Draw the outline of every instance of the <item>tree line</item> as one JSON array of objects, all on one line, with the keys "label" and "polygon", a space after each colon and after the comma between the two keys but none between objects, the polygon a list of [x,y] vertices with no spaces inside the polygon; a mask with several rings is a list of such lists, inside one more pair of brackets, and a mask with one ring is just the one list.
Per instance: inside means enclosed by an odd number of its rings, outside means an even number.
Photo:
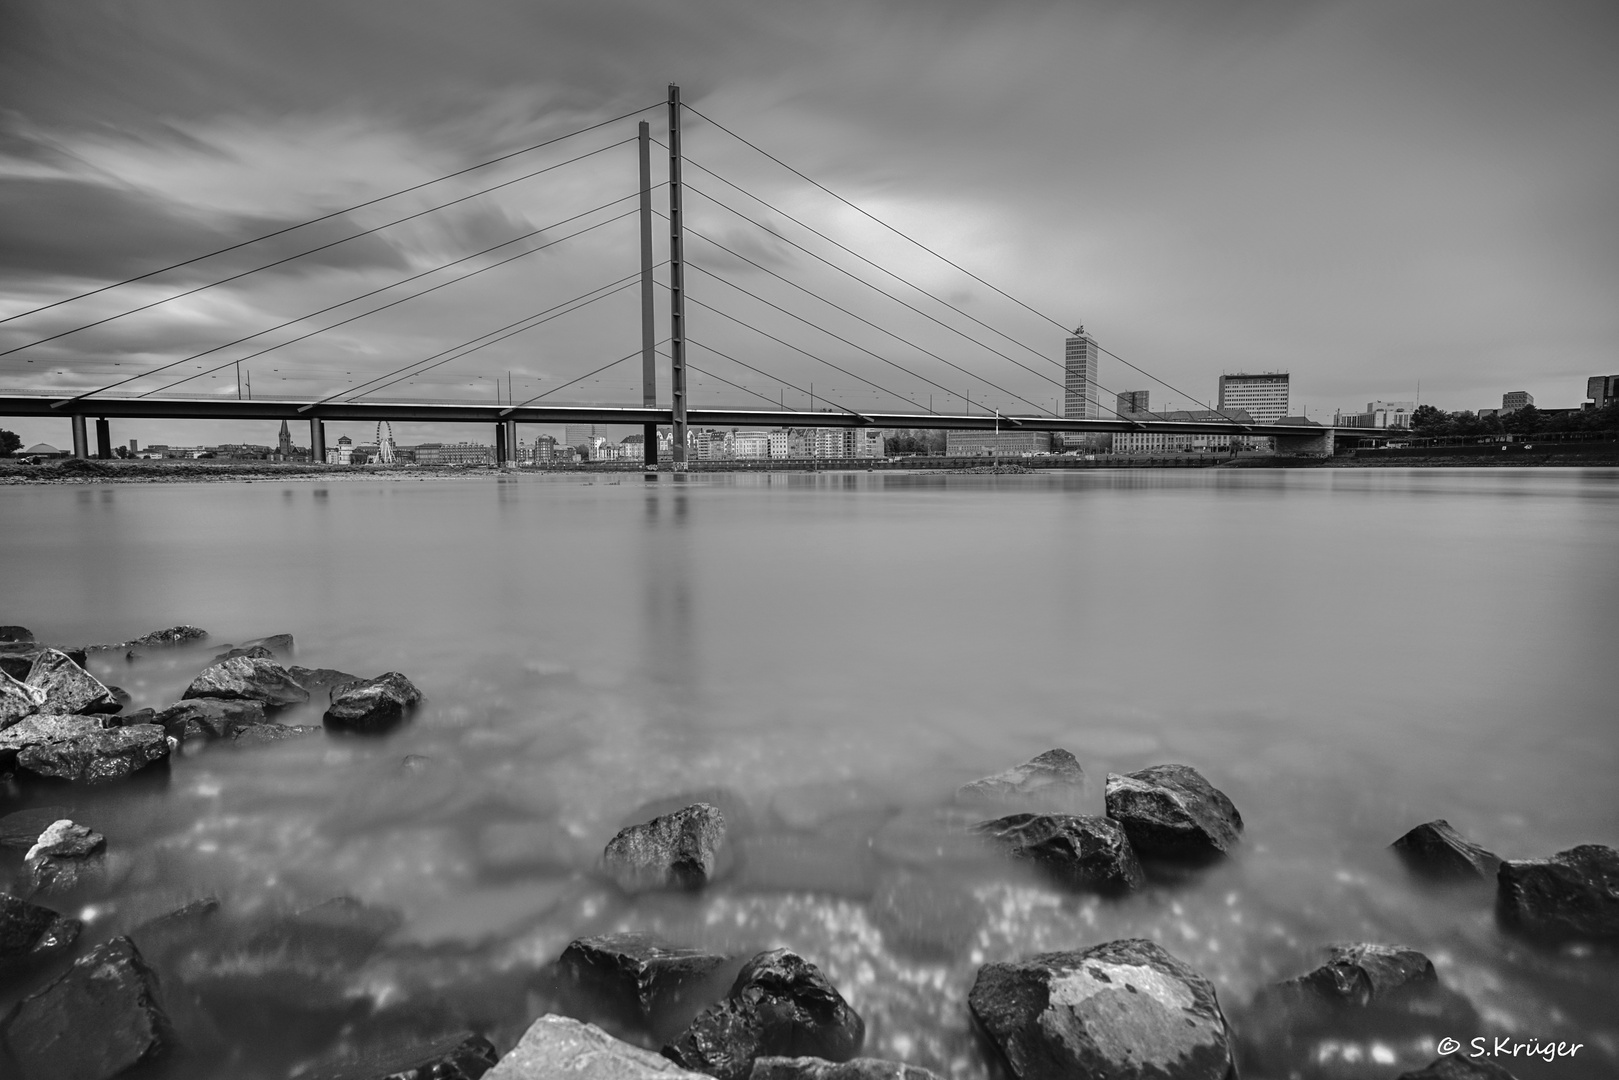
[{"label": "tree line", "polygon": [[1619,430],[1619,401],[1600,408],[1569,412],[1541,410],[1532,405],[1503,414],[1481,416],[1471,411],[1448,412],[1430,405],[1423,405],[1414,410],[1410,422],[1411,434],[1422,437],[1550,434],[1568,432]]}]

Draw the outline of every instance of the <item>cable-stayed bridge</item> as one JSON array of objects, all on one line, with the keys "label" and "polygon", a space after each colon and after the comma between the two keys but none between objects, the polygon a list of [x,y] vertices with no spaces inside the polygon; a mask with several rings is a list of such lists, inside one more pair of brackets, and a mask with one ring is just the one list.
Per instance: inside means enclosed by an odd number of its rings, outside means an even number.
[{"label": "cable-stayed bridge", "polygon": [[[667,99],[387,194],[0,318],[0,415],[66,417],[72,425],[74,454],[90,457],[89,422],[96,421],[96,456],[111,456],[111,422],[118,419],[165,418],[307,421],[313,459],[324,458],[326,421],[491,424],[498,461],[512,459],[519,424],[639,425],[648,455],[656,455],[658,427],[670,429],[677,467],[684,460],[688,427],[853,427],[1234,435],[1275,438],[1280,448],[1329,453],[1335,429],[1312,424],[1256,423],[1244,414],[1222,413],[1105,348],[1101,353],[1203,410],[1190,416],[1113,409],[1114,392],[1088,376],[1075,399],[1072,373],[1027,338],[1068,328],[683,102],[672,85]],[[366,247],[409,234],[456,257],[395,259],[413,272],[214,344],[207,304],[250,288],[273,293],[303,267],[322,266],[330,277]],[[682,152],[687,114],[790,176],[794,184],[833,208],[844,232],[901,241],[915,266],[869,256],[870,245],[808,220]],[[400,365],[390,354],[465,321],[469,280],[512,294],[500,270],[546,251],[553,257],[521,316]],[[535,229],[529,215],[491,211],[491,199],[541,183],[550,184],[544,206],[570,209]],[[516,353],[525,378],[518,394],[511,341],[542,328],[566,328],[541,374]],[[177,357],[173,341],[130,346],[131,328],[165,313],[200,348]],[[636,183],[616,199],[606,155],[635,147]],[[999,305],[998,317],[958,299],[963,284]],[[635,242],[584,248],[619,222]],[[641,115],[653,109],[668,120],[659,140]],[[545,151],[572,146],[580,152],[537,166]],[[639,345],[617,357],[600,353],[605,341]],[[702,224],[688,220],[688,195],[703,201]],[[415,324],[374,329],[424,309]],[[462,253],[470,236],[496,241]],[[957,281],[941,287],[928,279],[943,274]],[[654,158],[668,163],[655,182]]]}]

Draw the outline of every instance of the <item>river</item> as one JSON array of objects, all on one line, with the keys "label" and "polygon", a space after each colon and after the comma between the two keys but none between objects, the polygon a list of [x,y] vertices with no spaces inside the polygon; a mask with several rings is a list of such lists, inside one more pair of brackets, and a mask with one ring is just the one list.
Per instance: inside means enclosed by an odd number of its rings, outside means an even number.
[{"label": "river", "polygon": [[[1004,476],[865,473],[437,479],[0,487],[5,556],[0,617],[56,642],[120,641],[177,622],[206,627],[212,647],[130,661],[97,653],[91,670],[147,707],[171,703],[221,643],[290,631],[300,665],[407,674],[428,697],[412,723],[381,739],[310,737],[255,750],[209,747],[174,759],[165,784],[22,792],[16,799],[63,803],[109,838],[109,874],[63,902],[102,939],[189,898],[216,895],[226,924],[346,895],[397,912],[397,927],[344,977],[347,997],[407,1011],[425,1001],[510,1043],[547,1000],[542,968],[575,936],[633,927],[738,953],[787,944],[821,966],[868,1021],[867,1051],[973,1080],[987,1074],[963,1004],[978,964],[1126,936],[1151,936],[1213,979],[1233,1013],[1262,985],[1313,968],[1326,942],[1375,939],[1420,947],[1477,1007],[1486,1030],[1587,1044],[1574,1060],[1510,1065],[1520,1077],[1619,1074],[1619,967],[1608,957],[1528,949],[1495,928],[1488,890],[1435,890],[1412,880],[1386,847],[1411,826],[1439,817],[1505,858],[1541,857],[1580,843],[1619,843],[1619,736],[1613,672],[1619,633],[1619,470],[1115,470]],[[1219,867],[1121,902],[1072,895],[938,831],[932,811],[961,784],[1057,746],[1073,751],[1091,778],[1091,812],[1101,813],[1104,775],[1168,761],[1193,765],[1233,799],[1248,825],[1240,854]],[[645,803],[721,788],[742,856],[728,877],[695,896],[623,896],[593,872],[603,843]],[[211,1016],[237,1077],[283,1076],[345,1037],[322,1022],[234,1025]]]}]

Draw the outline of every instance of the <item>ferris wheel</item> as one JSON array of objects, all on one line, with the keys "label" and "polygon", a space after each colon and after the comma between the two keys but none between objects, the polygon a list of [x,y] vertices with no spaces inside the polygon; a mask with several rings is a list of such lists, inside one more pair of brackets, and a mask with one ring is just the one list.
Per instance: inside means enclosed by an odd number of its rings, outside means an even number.
[{"label": "ferris wheel", "polygon": [[376,441],[379,463],[392,465],[396,461],[394,435],[389,421],[384,420],[379,422],[377,426]]}]

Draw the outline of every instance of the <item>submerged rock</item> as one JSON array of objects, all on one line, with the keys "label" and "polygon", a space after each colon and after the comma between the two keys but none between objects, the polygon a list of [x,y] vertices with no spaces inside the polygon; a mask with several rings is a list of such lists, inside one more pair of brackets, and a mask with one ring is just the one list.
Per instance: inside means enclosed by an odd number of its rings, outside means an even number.
[{"label": "submerged rock", "polygon": [[[666,1019],[700,996],[727,961],[727,956],[673,945],[653,934],[633,931],[580,939],[569,944],[558,961],[558,968],[580,1005],[619,1021],[653,1029],[663,1027]],[[673,1024],[675,1030],[691,1019],[693,1008]]]},{"label": "submerged rock", "polygon": [[36,656],[25,682],[45,694],[40,706],[40,712],[72,714],[116,712],[122,707],[108,688],[61,650],[47,649]]},{"label": "submerged rock", "polygon": [[357,680],[334,687],[330,690],[330,705],[323,715],[323,722],[328,728],[365,733],[385,732],[400,723],[422,700],[421,692],[404,676],[397,672],[389,672],[376,678]]},{"label": "submerged rock", "polygon": [[484,1080],[553,1080],[565,1076],[572,1080],[705,1080],[703,1074],[688,1071],[667,1059],[614,1038],[594,1025],[556,1015],[545,1015],[536,1020],[512,1049],[485,1075]]},{"label": "submerged rock", "polygon": [[83,925],[79,920],[65,917],[52,910],[0,892],[0,971],[61,953],[77,939]]},{"label": "submerged rock", "polygon": [[936,1074],[926,1069],[900,1062],[873,1058],[856,1058],[846,1062],[836,1063],[813,1057],[778,1057],[767,1056],[756,1059],[749,1080],[941,1080]]},{"label": "submerged rock", "polygon": [[1231,1032],[1210,981],[1151,941],[1125,938],[1077,951],[1043,954],[1015,963],[992,963],[981,968],[968,997],[971,1011],[1019,1080],[1069,1080],[1077,1075],[1103,1080],[1144,1080],[1149,1077],[1179,1080],[1225,1080],[1236,1075]]},{"label": "submerged rock", "polygon": [[176,703],[156,712],[149,722],[162,726],[168,734],[183,741],[192,738],[232,738],[245,729],[269,722],[264,704],[258,700],[198,697]]},{"label": "submerged rock", "polygon": [[865,1024],[816,966],[787,948],[758,954],[742,968],[727,998],[703,1011],[663,1052],[678,1064],[723,1080],[747,1080],[756,1059],[763,1056],[813,1056],[840,1063],[856,1056],[864,1042]]},{"label": "submerged rock", "polygon": [[291,677],[312,696],[319,694],[328,694],[331,689],[339,685],[359,681],[359,677],[350,673],[334,669],[319,668],[315,669],[293,665],[286,669]]},{"label": "submerged rock", "polygon": [[164,1054],[170,1042],[168,1021],[156,1002],[157,980],[128,937],[118,937],[90,951],[56,981],[20,1003],[0,1027],[0,1033],[24,1080],[105,1080]]},{"label": "submerged rock", "polygon": [[299,1075],[299,1080],[479,1080],[495,1065],[498,1056],[492,1043],[482,1036],[468,1031],[433,1039],[424,1039],[402,1046],[391,1046],[363,1053],[345,1055],[333,1061],[320,1063]]},{"label": "submerged rock", "polygon": [[711,804],[697,803],[645,823],[624,828],[607,843],[603,856],[605,869],[625,890],[632,891],[665,887],[693,889],[703,886],[715,876],[719,851],[725,837],[726,822],[720,811]]},{"label": "submerged rock", "polygon": [[39,712],[46,702],[46,695],[44,691],[12,677],[9,673],[0,671],[0,730],[9,727],[25,717]]},{"label": "submerged rock", "polygon": [[1415,990],[1422,991],[1438,985],[1438,976],[1431,961],[1421,952],[1400,946],[1363,943],[1330,946],[1326,963],[1303,976],[1283,984],[1327,1002],[1361,1007],[1374,1002],[1384,1002],[1397,995]]},{"label": "submerged rock", "polygon": [[0,769],[12,764],[41,776],[96,783],[125,777],[169,757],[169,745],[163,729],[152,724],[105,728],[94,717],[36,714],[0,732]]},{"label": "submerged rock", "polygon": [[1145,876],[1124,829],[1108,818],[1065,815],[1038,815],[1023,813],[979,824],[975,829],[1007,850],[1013,857],[1033,862],[1062,884],[1116,895],[1133,891],[1145,885]]},{"label": "submerged rock", "polygon": [[261,645],[249,645],[245,646],[234,646],[218,654],[212,660],[216,663],[226,660],[240,657],[262,659],[275,659],[276,655],[272,650]]},{"label": "submerged rock", "polygon": [[1439,819],[1415,827],[1392,843],[1391,847],[1414,873],[1439,880],[1489,880],[1495,876],[1501,863],[1499,857],[1466,839],[1445,820]]},{"label": "submerged rock", "polygon": [[154,631],[123,643],[124,648],[147,648],[183,645],[201,641],[209,637],[208,632],[197,627],[188,625],[181,625],[170,628]]},{"label": "submerged rock", "polygon": [[1543,860],[1505,861],[1498,871],[1497,916],[1505,927],[1525,935],[1550,941],[1581,940],[1597,941],[1619,939],[1619,853],[1609,846],[1592,844],[1575,847]]},{"label": "submerged rock", "polygon": [[1106,785],[1107,816],[1120,823],[1140,859],[1193,863],[1207,862],[1227,854],[1237,843],[1243,828],[1242,818],[1230,800],[1190,766],[1167,763],[1124,775],[1108,774]]},{"label": "submerged rock", "polygon": [[1045,752],[1025,763],[994,775],[970,782],[957,790],[956,799],[960,804],[1027,805],[1077,811],[1085,795],[1086,778],[1078,761],[1068,750],[1057,748]]},{"label": "submerged rock", "polygon": [[234,745],[246,747],[265,745],[316,734],[324,734],[325,728],[312,725],[284,725],[276,723],[266,723],[249,727],[238,732],[231,741]]},{"label": "submerged rock", "polygon": [[267,709],[277,709],[309,701],[309,693],[293,679],[287,670],[273,660],[258,658],[238,657],[212,664],[197,676],[182,695],[183,699],[207,698],[242,699],[261,702]]}]

